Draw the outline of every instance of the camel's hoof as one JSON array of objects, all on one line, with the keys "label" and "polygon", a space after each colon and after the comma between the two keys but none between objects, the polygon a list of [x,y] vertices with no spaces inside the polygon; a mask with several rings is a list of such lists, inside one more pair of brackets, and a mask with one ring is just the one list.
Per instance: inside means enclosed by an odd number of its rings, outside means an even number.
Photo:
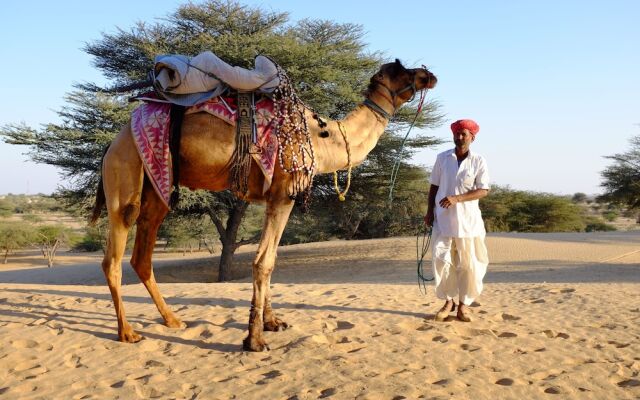
[{"label": "camel's hoof", "polygon": [[264,331],[269,331],[274,332],[283,331],[290,327],[291,326],[287,323],[279,319],[275,318],[274,320],[270,321],[264,323]]},{"label": "camel's hoof", "polygon": [[119,333],[119,341],[126,343],[136,343],[142,340],[143,338],[144,337],[138,334],[134,331],[132,330],[128,330],[130,331]]},{"label": "camel's hoof", "polygon": [[172,319],[170,319],[165,321],[165,325],[170,328],[179,329],[183,329],[187,327],[186,323],[182,322],[180,319],[176,318]]},{"label": "camel's hoof", "polygon": [[249,336],[243,340],[243,350],[248,351],[261,352],[265,351],[269,351],[270,349],[266,342],[262,339],[255,339]]}]

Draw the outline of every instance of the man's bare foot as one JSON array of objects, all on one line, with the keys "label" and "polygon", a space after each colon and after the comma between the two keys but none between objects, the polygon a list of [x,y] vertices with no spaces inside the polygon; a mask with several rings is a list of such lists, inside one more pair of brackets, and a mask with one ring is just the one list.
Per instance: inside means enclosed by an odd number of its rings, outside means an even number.
[{"label": "man's bare foot", "polygon": [[441,322],[446,320],[445,319],[449,316],[449,313],[455,309],[455,303],[451,300],[447,300],[443,306],[437,313],[435,316],[435,321]]},{"label": "man's bare foot", "polygon": [[471,311],[470,311],[468,306],[462,303],[460,303],[458,309],[457,315],[457,319],[463,322],[471,322]]}]

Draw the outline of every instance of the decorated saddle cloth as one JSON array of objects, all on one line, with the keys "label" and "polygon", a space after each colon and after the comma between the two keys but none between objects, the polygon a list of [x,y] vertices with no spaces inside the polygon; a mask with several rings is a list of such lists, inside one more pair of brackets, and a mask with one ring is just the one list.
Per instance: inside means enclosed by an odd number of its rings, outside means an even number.
[{"label": "decorated saddle cloth", "polygon": [[[133,111],[131,124],[133,137],[145,170],[156,192],[168,207],[171,190],[171,165],[169,143],[170,111],[171,104],[160,101],[147,101]],[[278,142],[273,130],[273,102],[269,99],[265,98],[256,102],[255,120],[257,128],[257,146],[260,151],[252,153],[252,157],[261,169],[265,177],[263,192],[267,190],[271,185],[277,153]],[[237,119],[235,99],[217,97],[210,100],[188,108],[184,114],[205,112],[221,119],[234,127]]]}]

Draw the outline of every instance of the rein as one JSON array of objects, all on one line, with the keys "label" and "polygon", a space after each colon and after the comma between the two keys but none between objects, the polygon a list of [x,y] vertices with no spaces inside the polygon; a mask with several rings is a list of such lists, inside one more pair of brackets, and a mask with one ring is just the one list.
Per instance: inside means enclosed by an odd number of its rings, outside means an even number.
[{"label": "rein", "polygon": [[430,246],[432,234],[432,227],[423,226],[423,227],[419,229],[416,238],[417,262],[417,271],[419,288],[421,293],[427,294],[426,282],[433,281],[434,279],[433,277],[427,278],[424,273],[424,266],[423,264],[424,258],[427,253]]},{"label": "rein", "polygon": [[346,197],[345,197],[349,189],[351,180],[352,165],[351,161],[350,146],[348,142],[346,133],[342,122],[338,121],[337,123],[344,140],[347,154],[347,163],[348,167],[347,178],[347,182],[344,191],[340,191],[338,184],[338,175],[336,170],[333,174],[334,180],[334,184],[335,190],[338,195],[338,199],[341,201],[345,201]]},{"label": "rein", "polygon": [[422,89],[420,96],[420,99],[416,113],[411,124],[408,129],[402,142],[396,161],[393,166],[391,174],[390,183],[389,202],[391,203],[393,200],[393,190],[397,177],[400,165],[400,157],[409,134],[414,126],[416,121],[422,110],[423,105],[426,97],[426,89]]}]

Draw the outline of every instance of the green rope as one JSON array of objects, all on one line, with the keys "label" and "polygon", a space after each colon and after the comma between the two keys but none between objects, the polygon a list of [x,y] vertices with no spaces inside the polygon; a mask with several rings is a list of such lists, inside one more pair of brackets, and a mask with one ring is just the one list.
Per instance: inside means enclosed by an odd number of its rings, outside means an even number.
[{"label": "green rope", "polygon": [[426,282],[433,281],[434,279],[433,277],[429,278],[425,277],[423,261],[424,263],[424,258],[428,251],[430,246],[432,234],[432,227],[428,227],[424,224],[418,231],[416,238],[417,262],[417,271],[419,288],[421,293],[427,294]]},{"label": "green rope", "polygon": [[403,140],[400,147],[397,158],[392,169],[390,181],[389,203],[392,203],[393,199],[393,191],[395,183],[397,179],[398,172],[400,167],[402,151],[410,133],[416,122],[422,110],[422,109],[426,95],[426,89],[421,91],[419,104],[415,115]]}]

